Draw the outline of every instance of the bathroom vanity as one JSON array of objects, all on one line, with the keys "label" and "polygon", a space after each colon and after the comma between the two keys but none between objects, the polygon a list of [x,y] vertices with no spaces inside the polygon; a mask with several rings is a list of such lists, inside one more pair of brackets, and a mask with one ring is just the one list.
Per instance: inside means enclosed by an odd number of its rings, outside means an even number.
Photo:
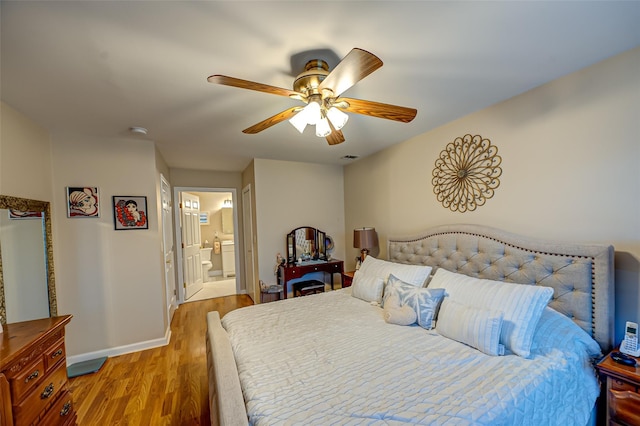
[{"label": "bathroom vanity", "polygon": [[228,241],[222,241],[221,249],[222,259],[223,275],[225,278],[235,276],[235,248],[234,241],[226,240]]}]

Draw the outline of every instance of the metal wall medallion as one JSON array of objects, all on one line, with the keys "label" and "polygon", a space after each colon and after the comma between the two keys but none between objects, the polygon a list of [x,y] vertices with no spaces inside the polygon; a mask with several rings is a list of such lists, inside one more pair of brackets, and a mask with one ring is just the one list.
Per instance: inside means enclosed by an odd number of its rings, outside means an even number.
[{"label": "metal wall medallion", "polygon": [[472,136],[468,134],[463,137],[458,137],[443,150],[436,161],[432,174],[432,182],[437,199],[445,207],[458,212],[474,211],[477,207],[485,204],[486,200],[494,196],[494,191],[500,184],[499,178],[503,172],[500,166],[502,159],[497,154],[498,148],[492,145],[489,139],[484,139],[479,135]]}]

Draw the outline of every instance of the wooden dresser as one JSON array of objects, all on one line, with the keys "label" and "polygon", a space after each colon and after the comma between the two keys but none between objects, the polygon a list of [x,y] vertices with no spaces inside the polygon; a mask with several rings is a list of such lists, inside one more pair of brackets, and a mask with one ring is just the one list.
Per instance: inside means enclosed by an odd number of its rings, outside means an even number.
[{"label": "wooden dresser", "polygon": [[4,333],[0,334],[0,426],[44,425],[48,426],[59,425],[76,425],[76,416],[68,384],[65,345],[65,327],[71,319],[71,315],[61,316],[4,325]]}]

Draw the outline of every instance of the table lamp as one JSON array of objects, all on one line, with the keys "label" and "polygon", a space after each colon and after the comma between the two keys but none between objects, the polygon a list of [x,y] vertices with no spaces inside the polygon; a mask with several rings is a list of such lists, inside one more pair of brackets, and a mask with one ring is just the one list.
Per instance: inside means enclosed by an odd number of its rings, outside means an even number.
[{"label": "table lamp", "polygon": [[365,261],[364,260],[368,254],[370,249],[378,246],[378,237],[374,227],[363,227],[354,229],[354,237],[353,248],[361,248],[361,261]]}]

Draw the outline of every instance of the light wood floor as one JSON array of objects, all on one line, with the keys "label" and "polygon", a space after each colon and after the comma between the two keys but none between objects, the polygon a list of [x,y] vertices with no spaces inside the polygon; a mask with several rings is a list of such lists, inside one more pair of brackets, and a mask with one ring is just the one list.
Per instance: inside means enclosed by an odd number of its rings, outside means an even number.
[{"label": "light wood floor", "polygon": [[166,346],[110,358],[97,373],[76,377],[69,381],[80,426],[99,425],[210,425],[209,416],[205,339],[207,312],[217,310],[221,316],[234,309],[254,304],[247,295],[236,295],[182,304],[176,312],[171,325],[171,342]]}]

